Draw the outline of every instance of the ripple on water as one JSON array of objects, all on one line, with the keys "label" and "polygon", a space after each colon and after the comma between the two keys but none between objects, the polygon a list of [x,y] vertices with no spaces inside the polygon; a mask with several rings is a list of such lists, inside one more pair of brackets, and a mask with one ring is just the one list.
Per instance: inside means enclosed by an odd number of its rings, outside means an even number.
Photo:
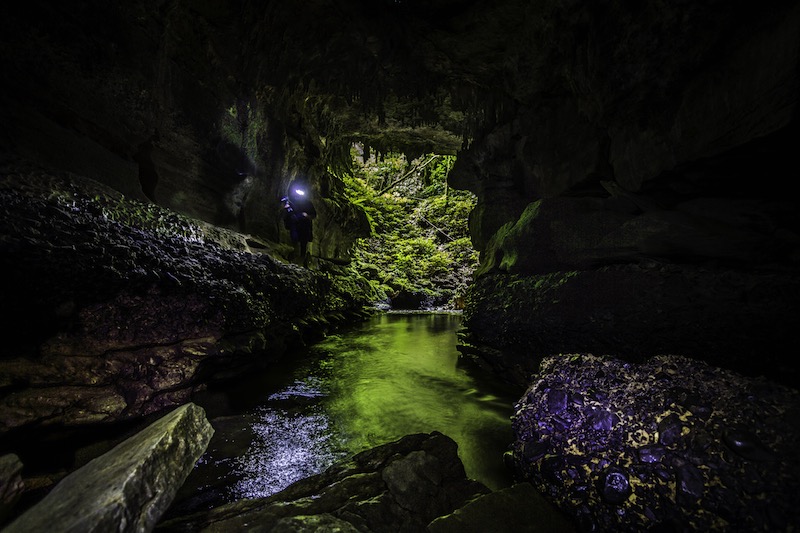
[{"label": "ripple on water", "polygon": [[321,398],[327,395],[323,380],[316,376],[307,376],[301,380],[295,380],[294,383],[279,391],[268,396],[268,402],[281,401],[292,401],[300,403]]},{"label": "ripple on water", "polygon": [[230,487],[233,499],[249,499],[267,497],[282,490],[297,480],[319,473],[347,455],[331,430],[327,416],[320,411],[300,413],[289,410],[267,408],[262,410],[260,420],[253,425],[254,438],[248,451],[234,460],[232,469],[238,481]]}]

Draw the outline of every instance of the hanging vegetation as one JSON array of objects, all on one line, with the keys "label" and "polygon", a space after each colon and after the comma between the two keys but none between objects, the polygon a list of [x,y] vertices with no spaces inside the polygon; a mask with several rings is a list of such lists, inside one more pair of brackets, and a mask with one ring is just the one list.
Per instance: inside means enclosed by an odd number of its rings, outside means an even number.
[{"label": "hanging vegetation", "polygon": [[361,145],[354,145],[352,152],[354,163],[352,173],[344,178],[347,193],[353,202],[361,205],[368,215],[372,236],[358,240],[353,254],[355,267],[373,286],[379,297],[394,308],[447,309],[461,309],[466,288],[478,263],[478,253],[472,248],[466,221],[477,200],[471,192],[450,189],[447,184],[447,175],[456,157],[427,154],[411,161],[401,154],[368,155]]}]

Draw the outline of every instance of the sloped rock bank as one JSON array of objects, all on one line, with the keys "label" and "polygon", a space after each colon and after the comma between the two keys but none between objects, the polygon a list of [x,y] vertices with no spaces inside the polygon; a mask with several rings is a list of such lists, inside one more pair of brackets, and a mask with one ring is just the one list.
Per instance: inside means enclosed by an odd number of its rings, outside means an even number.
[{"label": "sloped rock bank", "polygon": [[0,297],[9,312],[0,326],[5,345],[0,358],[0,434],[24,427],[76,425],[132,419],[185,403],[206,378],[255,364],[264,364],[284,354],[291,343],[302,343],[305,336],[318,334],[330,325],[361,316],[363,299],[357,285],[339,281],[329,272],[314,272],[272,259],[268,242],[256,242],[247,236],[216,228],[154,205],[131,200],[88,179],[7,163],[0,177],[0,264],[4,276]]},{"label": "sloped rock bank", "polygon": [[800,5],[785,1],[774,10],[755,10],[745,2],[687,6],[647,1],[634,8],[621,1],[579,5],[548,1],[533,8],[542,14],[525,20],[533,50],[541,50],[529,77],[519,76],[520,104],[459,154],[448,183],[477,193],[479,203],[469,219],[473,242],[481,252],[481,270],[465,308],[466,349],[521,387],[543,357],[560,353],[610,353],[636,362],[656,354],[679,353],[752,376],[763,375],[796,388],[800,382],[800,366],[784,355],[800,348],[794,325],[800,316],[800,223],[797,196],[790,191],[791,176],[798,174],[798,67]]},{"label": "sloped rock bank", "polygon": [[42,500],[15,519],[2,530],[7,532],[52,531],[151,531],[170,504],[177,490],[205,449],[214,431],[206,419],[204,409],[190,403],[177,408],[105,454],[94,459],[65,478]]},{"label": "sloped rock bank", "polygon": [[583,531],[791,531],[800,521],[796,500],[800,485],[800,393],[762,379],[749,378],[680,356],[658,356],[636,366],[611,357],[574,354],[545,358],[538,375],[516,407],[513,424],[516,439],[508,457],[519,478],[530,481],[564,511],[577,518]]},{"label": "sloped rock bank", "polygon": [[542,358],[560,353],[610,353],[634,363],[659,353],[678,353],[751,376],[763,376],[794,388],[800,384],[800,367],[794,358],[786,355],[796,352],[798,340],[794,331],[800,311],[800,278],[792,271],[679,264],[651,260],[637,263],[606,266],[591,270],[559,271],[545,274],[525,275],[497,271],[479,277],[470,290],[461,350],[524,391],[529,375],[536,372]]}]

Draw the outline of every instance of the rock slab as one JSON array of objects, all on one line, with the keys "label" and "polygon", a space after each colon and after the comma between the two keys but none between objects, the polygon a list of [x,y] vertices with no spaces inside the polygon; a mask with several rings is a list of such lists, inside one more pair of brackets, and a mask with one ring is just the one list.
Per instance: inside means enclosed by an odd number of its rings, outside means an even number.
[{"label": "rock slab", "polygon": [[122,532],[151,530],[171,503],[176,492],[205,450],[213,432],[202,408],[189,402],[174,410],[103,455],[94,459],[62,480],[44,499],[21,515],[5,529],[5,533],[40,531]]}]

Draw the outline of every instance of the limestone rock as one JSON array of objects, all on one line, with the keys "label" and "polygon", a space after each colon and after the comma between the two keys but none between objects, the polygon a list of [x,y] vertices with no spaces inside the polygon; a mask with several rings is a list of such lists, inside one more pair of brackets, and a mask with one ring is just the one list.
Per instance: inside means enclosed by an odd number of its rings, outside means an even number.
[{"label": "limestone rock", "polygon": [[150,531],[170,504],[178,489],[204,451],[213,433],[202,408],[190,403],[179,407],[101,456],[94,459],[62,480],[39,502],[9,524],[4,530],[8,533],[38,531]]},{"label": "limestone rock", "polygon": [[477,497],[449,515],[438,518],[428,525],[428,532],[433,533],[567,533],[576,531],[575,524],[558,510],[529,483],[523,482],[501,490]]},{"label": "limestone rock", "polygon": [[172,518],[158,525],[157,532],[239,531],[296,531],[310,531],[316,525],[330,526],[332,530],[385,532],[396,531],[425,532],[427,524],[439,516],[450,514],[474,496],[491,492],[483,484],[468,479],[457,453],[457,444],[449,437],[435,433],[408,435],[396,441],[361,452],[349,460],[335,464],[323,473],[298,481],[282,491],[265,499],[240,501],[189,516]]},{"label": "limestone rock", "polygon": [[136,418],[187,402],[193,390],[219,371],[231,373],[280,358],[290,339],[302,341],[300,324],[317,319],[312,329],[324,329],[327,306],[340,313],[360,308],[364,301],[350,291],[347,299],[325,298],[335,290],[330,281],[308,270],[288,266],[268,255],[250,251],[243,235],[196,221],[155,205],[139,203],[89,179],[54,174],[24,165],[0,168],[0,266],[5,276],[0,298],[15,310],[0,326],[9,343],[0,360],[0,433],[29,425],[86,424]]},{"label": "limestone rock", "polygon": [[581,530],[638,531],[660,526],[672,530],[785,531],[800,522],[795,496],[800,489],[800,458],[796,444],[800,436],[800,392],[760,378],[748,378],[681,356],[657,356],[637,366],[615,358],[572,353],[545,359],[527,392],[517,404],[512,420],[515,436],[510,458],[518,478],[528,480],[563,511],[577,518]]},{"label": "limestone rock", "polygon": [[463,336],[463,350],[524,391],[530,373],[535,373],[542,357],[561,353],[609,353],[630,361],[639,361],[660,353],[682,354],[750,376],[763,375],[779,383],[795,387],[800,375],[796,358],[786,356],[797,344],[794,326],[800,313],[800,279],[790,272],[757,271],[645,261],[639,264],[611,265],[588,270],[564,271],[538,275],[515,275],[497,272],[480,276],[470,290],[463,320],[468,330]]},{"label": "limestone rock", "polygon": [[0,524],[4,523],[20,496],[24,485],[21,474],[23,466],[18,457],[14,454],[7,454],[0,457]]}]

